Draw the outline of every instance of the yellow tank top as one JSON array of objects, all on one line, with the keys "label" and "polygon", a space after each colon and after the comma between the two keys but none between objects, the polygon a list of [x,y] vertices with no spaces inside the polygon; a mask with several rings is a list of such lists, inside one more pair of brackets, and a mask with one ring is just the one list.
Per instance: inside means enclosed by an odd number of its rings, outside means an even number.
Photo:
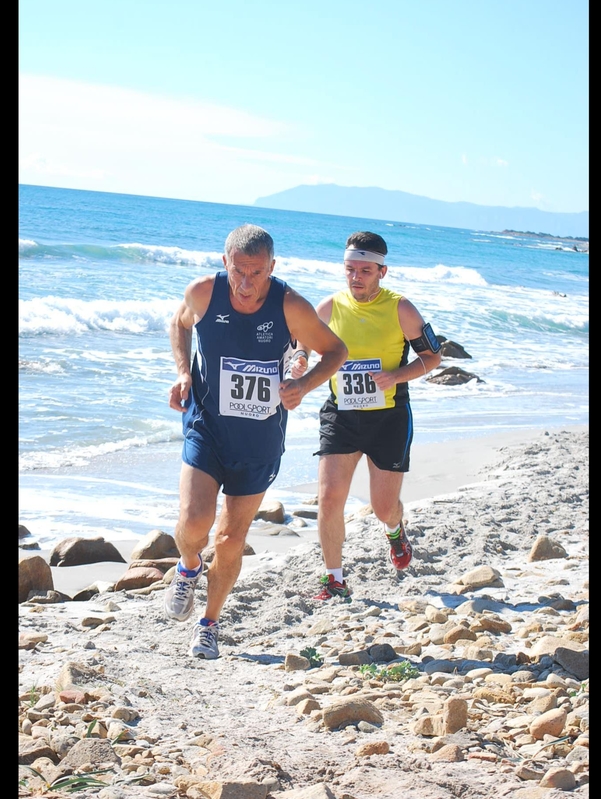
[{"label": "yellow tank top", "polygon": [[333,297],[331,318],[328,326],[344,341],[348,349],[348,359],[330,381],[331,390],[340,410],[372,410],[394,407],[399,388],[403,386],[402,394],[406,394],[406,384],[398,384],[383,392],[378,389],[368,375],[368,371],[391,370],[400,367],[408,347],[398,320],[398,302],[403,296],[388,289],[382,289],[374,300],[364,303],[356,302],[349,289],[336,293]]}]

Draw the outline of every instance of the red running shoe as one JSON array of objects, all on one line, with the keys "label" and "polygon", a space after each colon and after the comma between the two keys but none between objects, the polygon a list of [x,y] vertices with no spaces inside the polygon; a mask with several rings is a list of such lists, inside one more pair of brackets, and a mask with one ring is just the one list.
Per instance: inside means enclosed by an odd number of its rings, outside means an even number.
[{"label": "red running shoe", "polygon": [[399,534],[396,538],[392,538],[387,534],[390,546],[389,554],[389,558],[392,564],[397,571],[406,569],[409,565],[412,559],[412,548],[407,538],[402,522],[399,526]]},{"label": "red running shoe", "polygon": [[351,603],[351,591],[347,586],[346,581],[340,582],[336,581],[332,574],[327,574],[320,578],[320,581],[323,587],[319,594],[315,595],[312,599],[325,601],[337,597],[341,598],[344,602]]}]

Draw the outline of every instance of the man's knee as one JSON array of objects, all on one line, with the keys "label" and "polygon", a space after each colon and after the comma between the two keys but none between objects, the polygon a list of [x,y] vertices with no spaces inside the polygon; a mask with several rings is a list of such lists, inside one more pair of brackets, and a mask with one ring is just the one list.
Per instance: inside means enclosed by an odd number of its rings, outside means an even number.
[{"label": "man's knee", "polygon": [[223,532],[217,531],[214,539],[215,559],[223,563],[228,562],[236,562],[242,558],[246,545],[246,534],[239,534],[234,535]]},{"label": "man's knee", "polygon": [[195,513],[185,512],[181,512],[177,527],[176,534],[187,538],[200,539],[207,538],[215,517],[214,513],[203,511]]},{"label": "man's knee", "polygon": [[318,490],[318,508],[323,509],[344,506],[347,500],[349,492],[349,488],[346,484],[338,483],[333,480],[319,482]]},{"label": "man's knee", "polygon": [[379,520],[386,521],[398,516],[401,520],[403,512],[403,503],[399,500],[392,500],[382,497],[372,499],[371,503],[373,511]]}]

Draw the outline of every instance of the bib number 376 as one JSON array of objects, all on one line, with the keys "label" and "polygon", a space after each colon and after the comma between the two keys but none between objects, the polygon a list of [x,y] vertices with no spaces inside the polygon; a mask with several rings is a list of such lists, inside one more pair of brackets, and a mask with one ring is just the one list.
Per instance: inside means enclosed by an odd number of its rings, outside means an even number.
[{"label": "bib number 376", "polygon": [[219,403],[221,415],[257,419],[264,419],[276,412],[279,401],[279,372],[278,361],[249,361],[236,358],[222,357],[220,367],[220,392]]}]

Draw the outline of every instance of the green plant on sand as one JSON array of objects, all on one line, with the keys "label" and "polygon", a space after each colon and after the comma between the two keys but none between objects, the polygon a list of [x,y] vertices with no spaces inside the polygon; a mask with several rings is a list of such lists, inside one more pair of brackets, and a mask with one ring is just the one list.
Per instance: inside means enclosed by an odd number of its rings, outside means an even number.
[{"label": "green plant on sand", "polygon": [[319,655],[314,647],[307,647],[300,651],[300,655],[307,658],[309,661],[311,668],[321,666],[323,662],[323,659],[321,655]]},{"label": "green plant on sand", "polygon": [[401,682],[419,676],[419,671],[417,667],[408,661],[402,661],[402,662],[380,667],[373,663],[360,666],[359,670],[362,676],[366,679],[378,679],[384,682],[388,681],[397,682]]},{"label": "green plant on sand", "polygon": [[[97,779],[95,775],[105,774],[111,772],[111,769],[106,769],[79,775],[66,775],[59,777],[50,783],[46,780],[42,774],[31,766],[25,765],[23,767],[29,770],[36,776],[43,780],[45,784],[44,788],[48,791],[64,791],[67,793],[72,793],[90,788],[107,788],[108,782]],[[127,784],[137,782],[145,779],[145,775],[133,775],[123,779],[118,780],[116,784]],[[19,781],[23,787],[27,787],[27,779],[24,778]]]}]

